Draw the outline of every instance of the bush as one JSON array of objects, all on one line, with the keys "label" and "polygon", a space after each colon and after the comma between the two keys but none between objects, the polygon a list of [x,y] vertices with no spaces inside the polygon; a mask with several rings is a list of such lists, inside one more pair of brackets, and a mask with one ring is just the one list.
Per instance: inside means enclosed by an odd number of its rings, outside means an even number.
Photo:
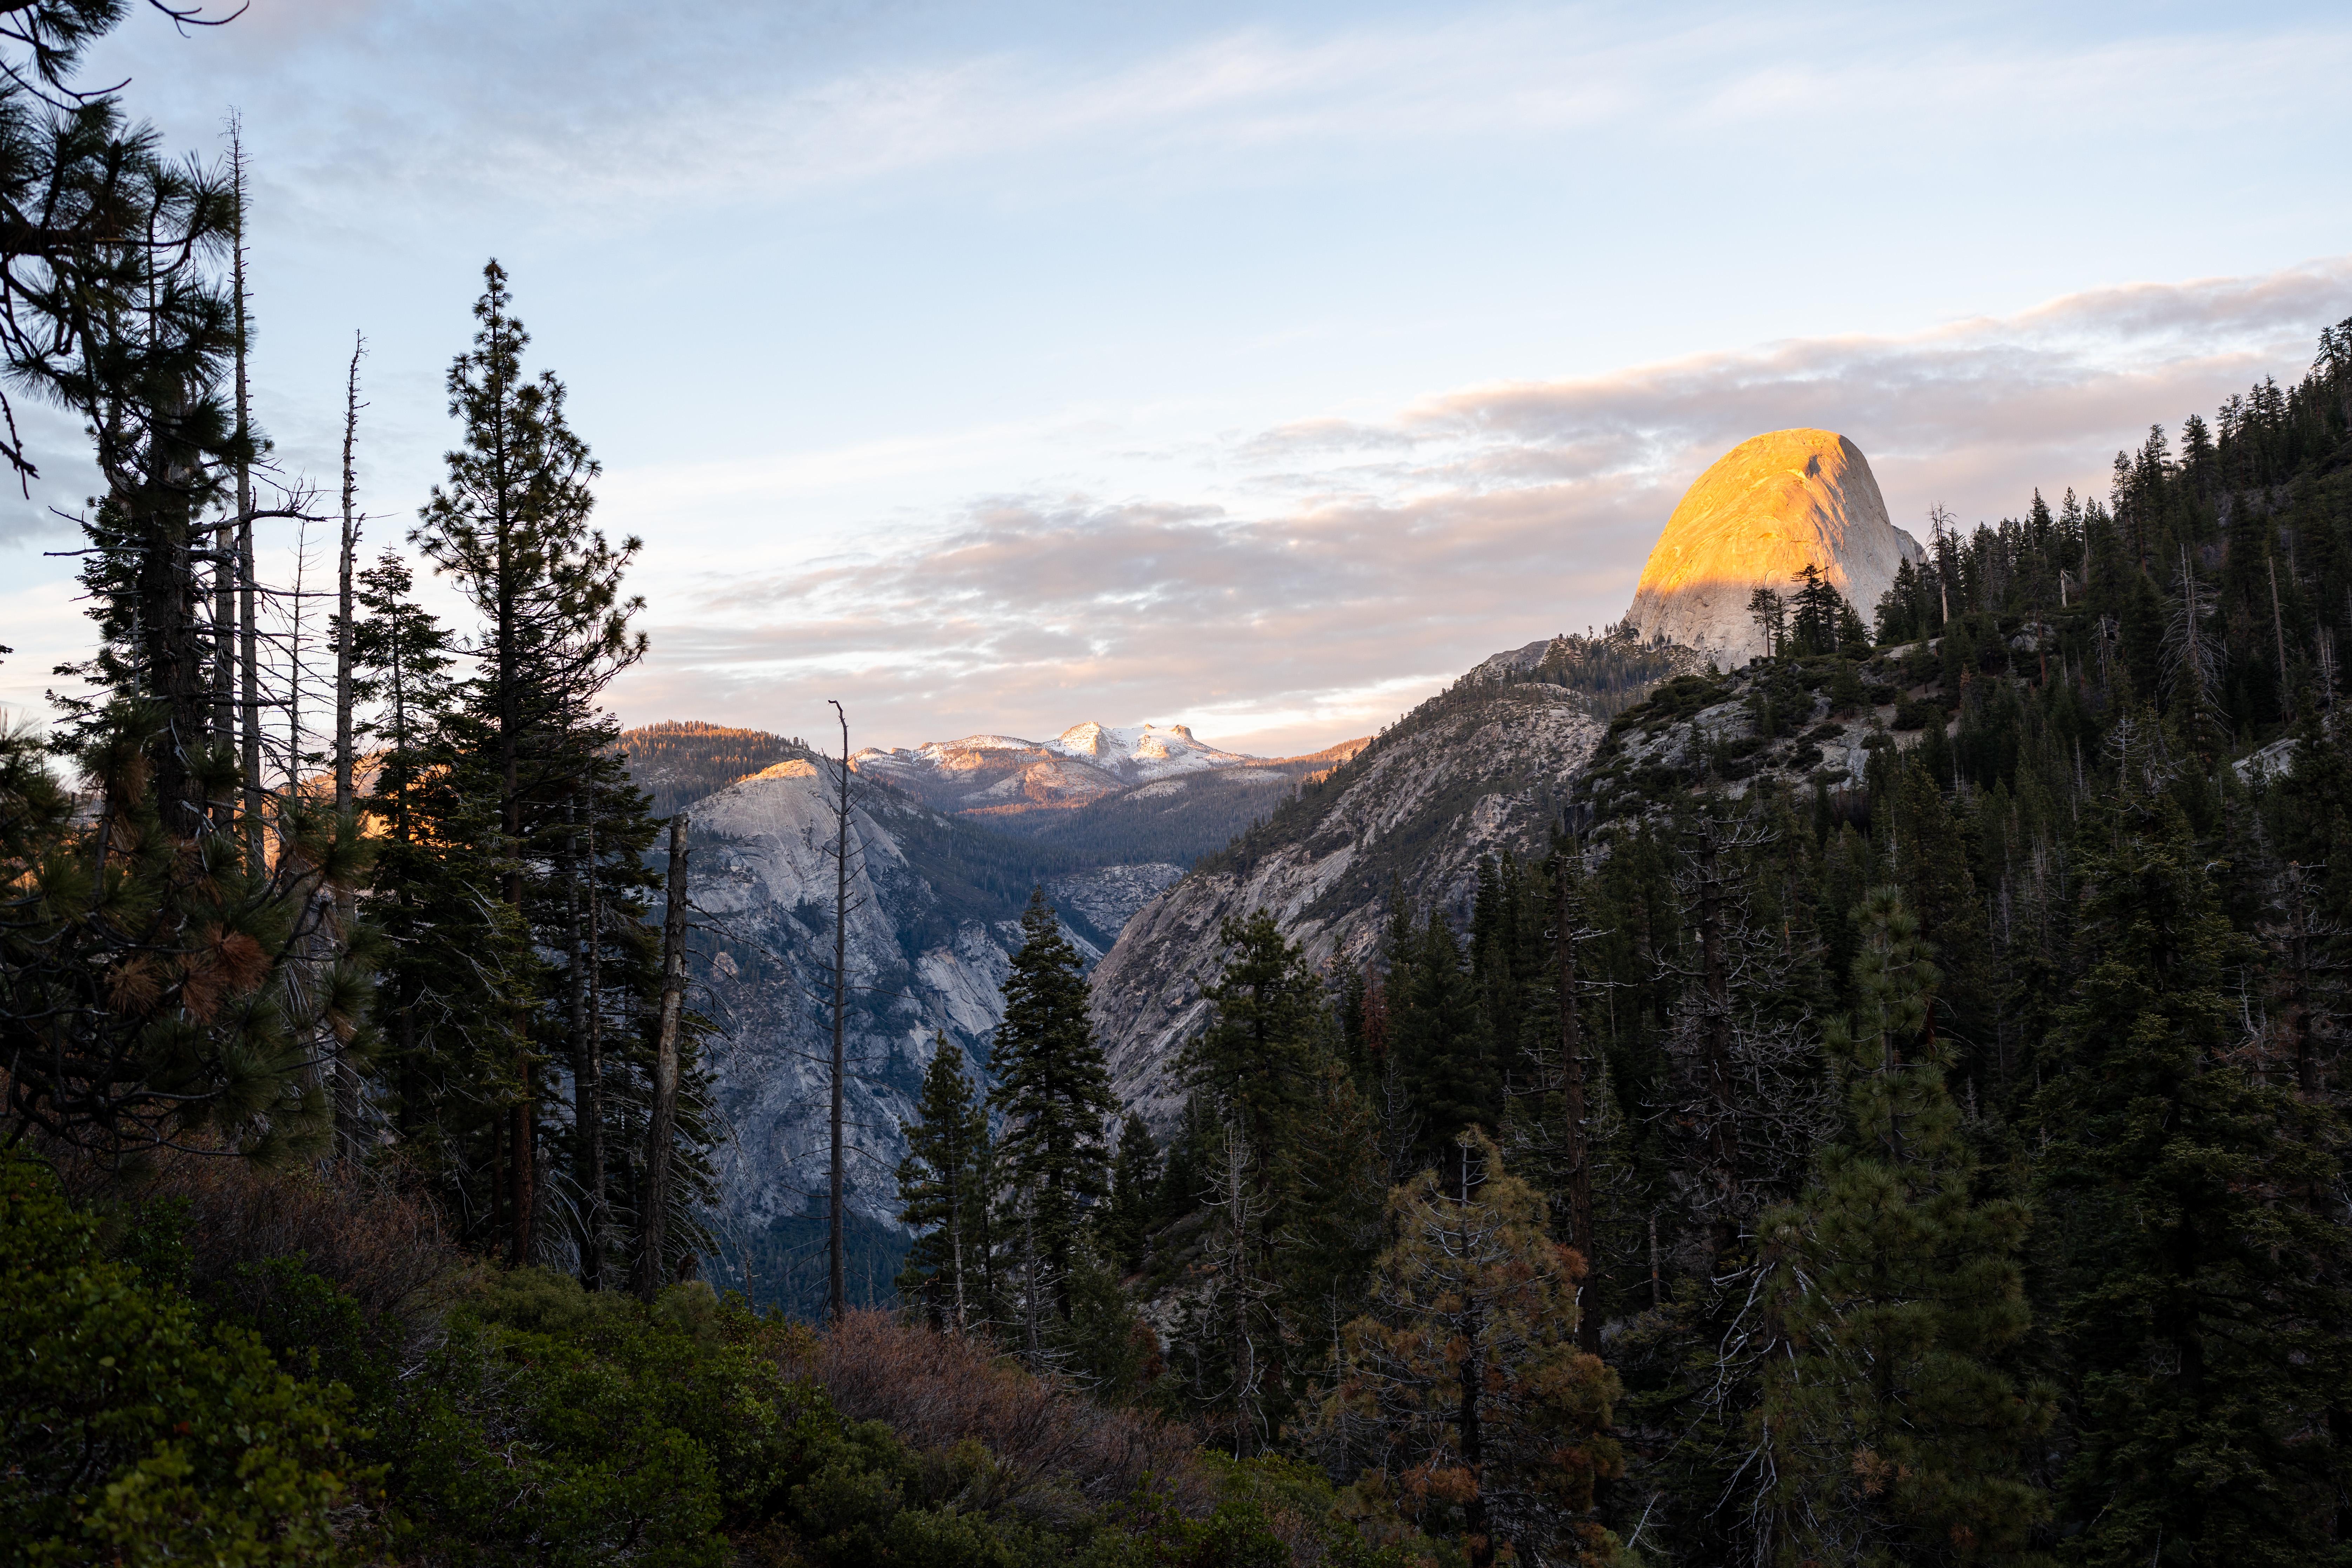
[{"label": "bush", "polygon": [[969,1438],[979,1441],[1030,1489],[1066,1486],[1082,1504],[1114,1504],[1154,1482],[1169,1489],[1175,1505],[1193,1515],[1210,1511],[1214,1483],[1194,1456],[1194,1436],[1188,1429],[1141,1413],[1108,1407],[997,1358],[983,1342],[904,1324],[884,1312],[853,1312],[820,1339],[810,1342],[803,1371],[824,1387],[845,1415],[883,1421],[918,1448],[948,1448]]},{"label": "bush", "polygon": [[818,1392],[793,1384],[772,1353],[782,1327],[717,1300],[700,1285],[674,1286],[652,1310],[625,1296],[588,1293],[570,1278],[540,1270],[490,1274],[453,1313],[415,1389],[392,1414],[391,1451],[400,1509],[436,1558],[452,1563],[499,1563],[516,1557],[566,1563],[628,1562],[692,1568],[723,1560],[722,1529],[749,1529],[777,1514],[792,1482],[821,1463],[839,1425]]},{"label": "bush", "polygon": [[24,1562],[68,1563],[104,1559],[131,1564],[197,1562],[253,1565],[320,1561],[333,1554],[335,1509],[372,1478],[349,1474],[345,1455],[347,1394],[287,1376],[254,1333],[230,1326],[206,1326],[190,1303],[168,1289],[150,1290],[136,1266],[101,1258],[96,1221],[69,1208],[50,1172],[19,1153],[0,1153],[0,1318],[9,1328],[0,1356],[0,1531]]}]

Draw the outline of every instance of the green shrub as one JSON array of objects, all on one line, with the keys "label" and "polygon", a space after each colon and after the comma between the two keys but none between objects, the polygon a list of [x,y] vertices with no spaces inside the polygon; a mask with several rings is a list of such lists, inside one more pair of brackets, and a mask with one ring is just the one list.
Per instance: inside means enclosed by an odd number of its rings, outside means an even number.
[{"label": "green shrub", "polygon": [[839,1424],[820,1392],[790,1383],[761,1342],[778,1329],[692,1285],[674,1288],[650,1310],[629,1297],[588,1293],[564,1276],[526,1269],[493,1275],[449,1317],[445,1338],[395,1416],[393,1452],[400,1509],[436,1554],[457,1563],[523,1558],[562,1563],[708,1564],[724,1558],[722,1530],[750,1528],[775,1514],[789,1486],[831,1449]]},{"label": "green shrub", "polygon": [[12,1152],[0,1155],[0,1320],[9,1326],[0,1354],[0,1536],[28,1563],[215,1563],[244,1565],[327,1561],[336,1552],[330,1511],[371,1478],[350,1474],[344,1449],[347,1394],[301,1382],[283,1373],[257,1335],[232,1326],[207,1326],[184,1297],[146,1287],[137,1268],[99,1256],[96,1222],[68,1207],[47,1170]]}]

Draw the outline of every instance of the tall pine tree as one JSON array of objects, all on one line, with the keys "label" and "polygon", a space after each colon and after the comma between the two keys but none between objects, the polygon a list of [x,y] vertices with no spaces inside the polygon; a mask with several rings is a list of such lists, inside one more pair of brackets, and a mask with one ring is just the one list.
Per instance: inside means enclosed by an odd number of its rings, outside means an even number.
[{"label": "tall pine tree", "polygon": [[1034,1265],[1043,1268],[1046,1292],[1062,1316],[1067,1317],[1070,1269],[1086,1207],[1107,1195],[1106,1122],[1117,1109],[1105,1058],[1092,1033],[1087,985],[1078,952],[1063,933],[1057,915],[1041,888],[1034,890],[1022,919],[1024,939],[1003,986],[1004,1017],[996,1033],[992,1063],[997,1081],[990,1100],[1006,1118],[999,1155],[1002,1173],[1026,1208],[1022,1219],[1034,1241]]}]

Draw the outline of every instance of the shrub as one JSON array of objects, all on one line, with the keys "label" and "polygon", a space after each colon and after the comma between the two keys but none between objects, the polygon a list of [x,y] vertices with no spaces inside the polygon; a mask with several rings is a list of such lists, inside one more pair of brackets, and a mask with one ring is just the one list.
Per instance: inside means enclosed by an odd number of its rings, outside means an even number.
[{"label": "shrub", "polygon": [[692,1568],[723,1559],[722,1529],[751,1529],[779,1512],[793,1482],[829,1463],[840,1426],[821,1394],[791,1382],[774,1352],[790,1332],[693,1285],[673,1287],[651,1310],[627,1296],[588,1293],[570,1278],[537,1269],[488,1275],[449,1317],[444,1339],[394,1415],[391,1450],[401,1509],[438,1561],[498,1563],[517,1557],[563,1563],[627,1562]]},{"label": "shrub", "polygon": [[0,1356],[0,1532],[26,1562],[68,1563],[105,1559],[132,1564],[197,1562],[247,1564],[317,1562],[334,1552],[333,1510],[364,1477],[348,1474],[344,1449],[347,1395],[284,1374],[256,1335],[235,1327],[207,1326],[177,1293],[146,1289],[138,1268],[100,1257],[97,1222],[68,1206],[51,1172],[16,1152],[0,1153],[0,1318],[9,1328]]},{"label": "shrub", "polygon": [[824,1387],[842,1414],[857,1419],[880,1419],[917,1448],[944,1448],[976,1438],[1027,1489],[1064,1482],[1088,1504],[1118,1502],[1154,1479],[1168,1489],[1176,1507],[1196,1516],[1211,1510],[1214,1483],[1194,1456],[1194,1436],[1189,1430],[1140,1412],[1107,1407],[995,1356],[982,1342],[907,1325],[880,1311],[854,1312],[807,1348],[801,1367]]}]

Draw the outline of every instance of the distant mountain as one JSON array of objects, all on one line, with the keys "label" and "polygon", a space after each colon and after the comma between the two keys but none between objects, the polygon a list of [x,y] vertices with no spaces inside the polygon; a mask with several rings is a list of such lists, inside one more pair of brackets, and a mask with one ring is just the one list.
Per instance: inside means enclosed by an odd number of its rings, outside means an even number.
[{"label": "distant mountain", "polygon": [[[856,773],[988,830],[1053,847],[1039,852],[1056,874],[1080,867],[1189,863],[1223,847],[1288,799],[1300,782],[1327,771],[1367,743],[1356,739],[1308,755],[1272,759],[1250,756],[1202,743],[1185,725],[1117,728],[1088,722],[1044,742],[992,733],[890,751],[871,747],[851,758]],[[625,731],[620,738],[635,782],[652,795],[656,813],[665,816],[784,759],[823,756],[796,739],[698,721],[667,721]],[[1102,928],[1106,946],[1118,928]]]},{"label": "distant mountain", "polygon": [[1200,742],[1187,725],[1113,727],[1087,721],[1043,742],[993,733],[897,750],[869,749],[852,757],[863,775],[883,780],[935,808],[1003,831],[1061,847],[1099,862],[1168,861],[1183,864],[1220,848],[1286,802],[1302,781],[1337,764],[1367,742],[1354,740],[1310,755],[1269,760],[1225,750]]},{"label": "distant mountain", "polygon": [[902,749],[868,748],[853,755],[852,765],[861,773],[882,778],[942,811],[1009,815],[1076,808],[1132,785],[1206,771],[1261,763],[1265,760],[1226,751],[1198,742],[1187,725],[1112,727],[1091,721],[1074,726],[1050,741],[1039,742],[996,734],[982,734]]},{"label": "distant mountain", "polygon": [[1016,814],[971,813],[970,819],[1070,850],[1080,858],[1139,858],[1189,864],[1217,851],[1288,803],[1302,784],[1321,777],[1370,742],[1359,738],[1305,756],[1267,760],[1165,777],[1089,801],[1081,809]]}]

